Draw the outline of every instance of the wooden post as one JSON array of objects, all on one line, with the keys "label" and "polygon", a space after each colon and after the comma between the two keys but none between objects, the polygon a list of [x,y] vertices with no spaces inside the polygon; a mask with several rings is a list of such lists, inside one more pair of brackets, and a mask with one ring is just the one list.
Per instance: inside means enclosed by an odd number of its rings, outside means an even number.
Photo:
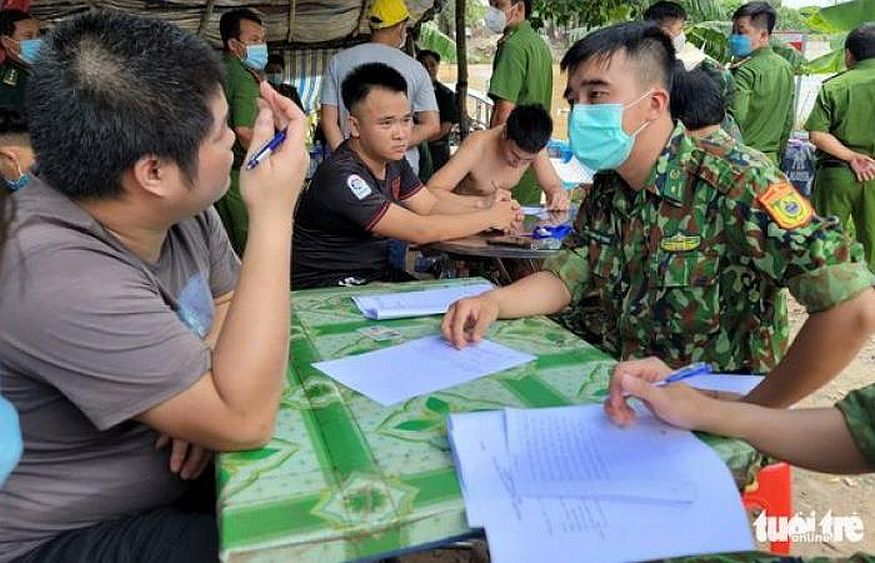
[{"label": "wooden post", "polygon": [[456,93],[460,119],[460,133],[461,139],[465,139],[469,133],[469,123],[467,109],[468,71],[467,65],[466,42],[466,23],[465,19],[466,5],[466,0],[455,0],[455,15],[456,33],[457,57],[457,72]]},{"label": "wooden post", "polygon": [[214,10],[215,0],[208,0],[203,11],[196,34],[197,36],[202,37],[206,31],[208,25],[212,16]]}]

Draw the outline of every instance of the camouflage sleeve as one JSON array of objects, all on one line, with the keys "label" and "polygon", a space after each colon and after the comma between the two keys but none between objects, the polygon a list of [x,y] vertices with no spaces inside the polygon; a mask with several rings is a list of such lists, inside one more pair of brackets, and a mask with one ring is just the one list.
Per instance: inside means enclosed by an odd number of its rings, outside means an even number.
[{"label": "camouflage sleeve", "polygon": [[718,84],[723,102],[727,111],[734,96],[735,87],[732,73],[710,57],[706,57],[700,64],[700,68],[704,71]]},{"label": "camouflage sleeve", "polygon": [[845,421],[854,441],[866,460],[870,467],[875,468],[875,384],[852,391],[843,399],[834,405],[843,413]]},{"label": "camouflage sleeve", "polygon": [[591,280],[590,269],[586,247],[580,245],[579,235],[575,233],[568,237],[562,250],[546,259],[542,270],[551,272],[565,284],[571,296],[571,304],[575,304],[585,295],[591,291]]},{"label": "camouflage sleeve", "polygon": [[742,156],[736,148],[734,157],[750,162],[724,201],[724,207],[728,244],[734,245],[738,253],[750,257],[754,267],[780,285],[788,287],[793,295],[811,313],[824,310],[853,297],[875,283],[875,278],[864,261],[862,247],[844,234],[836,218],[822,218],[816,215],[807,199],[800,195],[785,176],[767,159],[759,153],[745,149]]}]

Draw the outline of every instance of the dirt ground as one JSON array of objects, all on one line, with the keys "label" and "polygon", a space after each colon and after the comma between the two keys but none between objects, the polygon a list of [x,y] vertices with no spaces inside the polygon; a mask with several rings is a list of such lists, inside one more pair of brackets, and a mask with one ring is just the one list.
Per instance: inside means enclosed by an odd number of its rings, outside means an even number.
[{"label": "dirt ground", "polygon": [[[860,515],[864,525],[864,539],[857,543],[795,543],[792,548],[793,555],[841,557],[858,552],[875,553],[875,474],[860,476],[831,476],[794,468],[793,486],[795,511],[805,516],[814,511],[818,520],[830,510],[834,516]],[[873,337],[853,362],[835,379],[825,387],[802,402],[799,406],[808,407],[831,405],[840,399],[850,390],[865,386],[875,381],[875,337]],[[488,552],[484,542],[476,541],[453,548],[429,551],[400,558],[402,563],[480,563],[489,561]],[[806,310],[790,299],[790,320],[793,337],[807,318]],[[768,545],[761,545],[761,549],[768,550]]]}]

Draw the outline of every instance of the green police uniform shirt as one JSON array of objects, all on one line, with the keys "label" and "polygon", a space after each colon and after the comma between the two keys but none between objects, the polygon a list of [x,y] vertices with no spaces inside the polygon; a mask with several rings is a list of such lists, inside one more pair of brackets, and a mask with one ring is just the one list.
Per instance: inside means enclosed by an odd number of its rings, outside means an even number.
[{"label": "green police uniform shirt", "polygon": [[[250,128],[254,126],[258,111],[257,101],[260,96],[260,87],[259,82],[252,73],[243,64],[240,60],[232,55],[225,53],[223,59],[226,70],[226,77],[224,86],[225,94],[229,107],[229,112],[228,116],[229,126],[233,128],[242,127]],[[247,152],[239,142],[235,139],[234,148],[234,168],[239,170]]]},{"label": "green police uniform shirt", "polygon": [[[687,136],[679,123],[641,190],[631,190],[616,172],[597,173],[592,191],[583,203],[565,248],[545,263],[545,268],[564,282],[572,296],[571,309],[565,317],[573,329],[598,334],[606,351],[619,359],[657,355],[674,367],[703,360],[722,370],[765,374],[780,361],[788,341],[784,286],[813,314],[850,298],[875,283],[875,278],[863,262],[860,246],[848,240],[833,220],[820,218],[773,164],[759,153],[733,141],[697,140]],[[594,293],[605,312],[598,326],[591,326],[579,303]]]},{"label": "green police uniform shirt", "polygon": [[734,65],[734,93],[730,111],[742,132],[745,144],[766,154],[778,165],[790,135],[794,122],[794,81],[792,65],[767,46],[756,51],[747,58]]},{"label": "green police uniform shirt", "polygon": [[549,112],[551,108],[553,91],[552,68],[552,54],[547,44],[533,29],[528,21],[524,21],[507,35],[500,43],[496,54],[488,93],[492,98],[506,100],[517,105],[540,104]]},{"label": "green police uniform shirt", "polygon": [[[805,127],[808,131],[830,133],[850,150],[875,157],[875,57],[860,62],[851,69],[824,82],[811,113],[808,118]],[[826,160],[835,161],[835,158],[818,150],[818,161],[822,163]]]},{"label": "green police uniform shirt", "polygon": [[[494,61],[488,94],[494,99],[510,101],[516,105],[540,104],[550,113],[553,91],[552,54],[547,44],[533,29],[527,19],[514,29],[500,42]],[[528,169],[512,192],[514,198],[523,205],[540,205],[542,189],[537,185],[532,171]]]},{"label": "green police uniform shirt", "polygon": [[847,426],[855,443],[870,467],[875,468],[875,383],[864,388],[852,391],[843,399],[835,405],[842,412]]}]

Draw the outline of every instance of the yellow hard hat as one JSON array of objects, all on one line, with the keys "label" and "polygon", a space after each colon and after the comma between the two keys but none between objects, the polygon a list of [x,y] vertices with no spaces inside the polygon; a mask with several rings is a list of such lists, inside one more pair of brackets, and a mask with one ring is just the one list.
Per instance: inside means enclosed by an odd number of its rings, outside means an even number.
[{"label": "yellow hard hat", "polygon": [[395,25],[410,18],[410,14],[404,0],[374,0],[371,6],[369,16],[370,26],[375,29],[384,29]]}]

